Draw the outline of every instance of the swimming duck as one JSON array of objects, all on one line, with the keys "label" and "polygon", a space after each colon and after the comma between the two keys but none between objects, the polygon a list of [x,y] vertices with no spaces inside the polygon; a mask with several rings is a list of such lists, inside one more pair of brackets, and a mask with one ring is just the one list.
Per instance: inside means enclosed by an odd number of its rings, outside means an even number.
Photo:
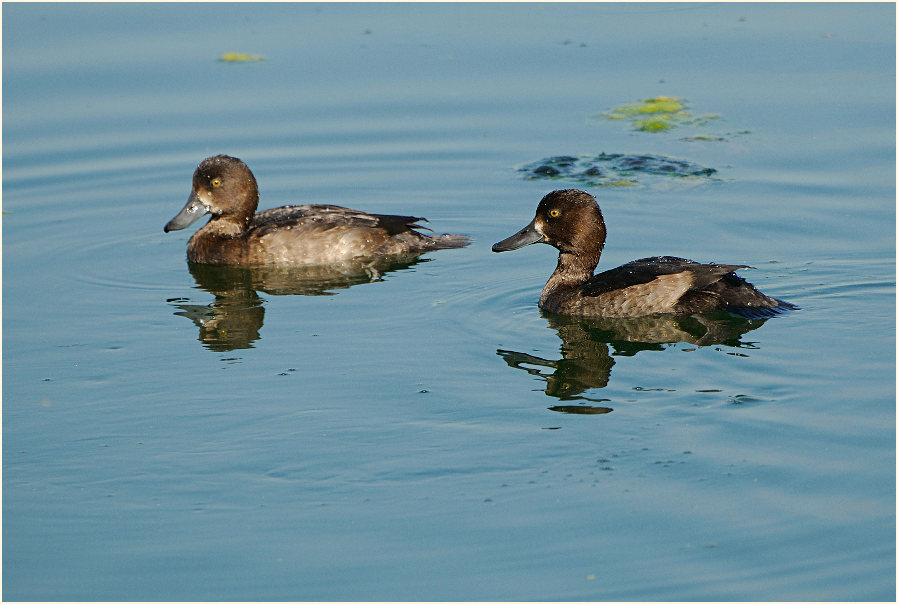
[{"label": "swimming duck", "polygon": [[594,275],[606,238],[606,229],[600,208],[592,195],[581,190],[569,189],[550,192],[539,202],[534,219],[519,232],[493,245],[493,252],[511,251],[532,243],[545,243],[559,249],[558,264],[541,293],[538,306],[545,311],[566,315],[616,317],[636,317],[657,314],[689,315],[714,311],[727,311],[748,318],[766,318],[798,307],[790,303],[767,296],[736,274],[734,270],[751,267],[741,265],[705,264],[670,256],[643,258]]},{"label": "swimming duck", "polygon": [[187,246],[187,257],[192,262],[211,265],[252,266],[279,264],[330,264],[389,255],[418,254],[433,250],[464,247],[470,242],[467,236],[447,234],[429,236],[418,231],[427,228],[417,223],[427,220],[419,217],[373,214],[334,205],[292,205],[256,212],[259,199],[257,181],[247,165],[239,159],[224,154],[204,159],[195,170],[192,189],[184,208],[164,226],[164,232],[183,229],[207,213],[212,214],[209,222],[192,235]]}]

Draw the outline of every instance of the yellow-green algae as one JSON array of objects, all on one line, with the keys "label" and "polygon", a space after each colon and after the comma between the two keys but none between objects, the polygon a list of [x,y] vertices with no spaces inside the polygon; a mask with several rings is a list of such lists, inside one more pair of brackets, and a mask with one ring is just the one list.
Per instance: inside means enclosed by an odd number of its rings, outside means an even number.
[{"label": "yellow-green algae", "polygon": [[231,52],[222,54],[219,58],[219,61],[236,63],[245,62],[256,62],[264,60],[264,56],[245,53],[240,53]]},{"label": "yellow-green algae", "polygon": [[639,185],[637,180],[631,179],[617,179],[619,180],[614,180],[603,183],[603,186],[612,187],[631,187]]},{"label": "yellow-green algae", "polygon": [[647,132],[661,132],[669,130],[679,125],[703,125],[712,119],[716,119],[720,116],[712,114],[694,117],[687,111],[686,100],[677,97],[660,96],[625,104],[600,115],[606,119],[619,120],[629,120],[636,129]]},{"label": "yellow-green algae", "polygon": [[672,114],[663,114],[642,120],[634,121],[634,126],[640,130],[650,132],[657,132],[669,130],[674,127]]},{"label": "yellow-green algae", "polygon": [[682,100],[676,97],[670,97],[660,96],[653,98],[647,99],[634,103],[625,104],[608,112],[607,116],[610,119],[631,119],[635,116],[647,114],[672,114],[685,110],[685,105]]}]

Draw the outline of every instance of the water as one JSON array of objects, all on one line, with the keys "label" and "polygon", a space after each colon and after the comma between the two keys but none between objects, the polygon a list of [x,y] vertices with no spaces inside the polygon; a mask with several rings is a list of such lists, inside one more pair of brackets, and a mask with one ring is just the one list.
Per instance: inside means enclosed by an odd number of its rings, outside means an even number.
[{"label": "water", "polygon": [[[815,5],[483,5],[7,4],[3,6],[3,598],[7,600],[405,600],[850,600],[895,598],[895,7],[889,4]],[[801,305],[801,311],[760,324],[601,325],[542,316],[535,304],[555,259],[544,245],[495,256],[488,248],[526,224],[542,194],[577,182],[526,178],[520,168],[553,156],[595,157],[604,152],[669,157],[714,170],[713,179],[637,175],[637,186],[592,186],[610,229],[602,267],[657,253],[756,266],[747,277],[767,293]],[[473,246],[434,253],[368,281],[319,286],[287,276],[190,270],[184,259],[188,231],[163,235],[162,227],[184,204],[195,164],[216,152],[242,157],[259,178],[263,208],[294,202],[337,203],[370,211],[427,216],[436,231],[471,234]],[[660,95],[685,98],[693,115],[719,116],[654,135],[600,116],[617,106]],[[263,62],[230,63],[216,60],[227,51],[261,54]]]}]

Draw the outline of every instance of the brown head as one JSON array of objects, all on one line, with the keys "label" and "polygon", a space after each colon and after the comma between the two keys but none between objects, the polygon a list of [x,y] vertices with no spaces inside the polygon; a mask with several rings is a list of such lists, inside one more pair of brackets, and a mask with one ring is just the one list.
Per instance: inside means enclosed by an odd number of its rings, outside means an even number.
[{"label": "brown head", "polygon": [[234,224],[242,231],[248,228],[258,205],[259,197],[257,182],[249,168],[239,159],[224,155],[220,155],[204,159],[195,170],[192,190],[183,209],[165,225],[164,232],[186,228],[206,213],[212,214],[213,219],[221,219]]},{"label": "brown head", "polygon": [[594,197],[584,191],[572,189],[554,191],[548,194],[539,202],[534,219],[519,232],[493,245],[491,249],[495,252],[509,251],[534,243],[546,243],[558,249],[561,254],[571,254],[595,266],[598,262],[605,242],[606,230],[601,211]]}]

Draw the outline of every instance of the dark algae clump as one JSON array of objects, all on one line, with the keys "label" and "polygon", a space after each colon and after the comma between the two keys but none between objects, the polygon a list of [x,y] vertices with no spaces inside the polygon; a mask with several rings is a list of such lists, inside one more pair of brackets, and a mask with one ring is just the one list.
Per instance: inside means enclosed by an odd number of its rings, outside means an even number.
[{"label": "dark algae clump", "polygon": [[518,168],[526,180],[560,180],[571,181],[590,186],[633,186],[639,184],[640,178],[645,176],[654,177],[684,178],[711,180],[717,171],[713,168],[704,167],[685,160],[661,155],[645,154],[603,153],[596,155],[568,156],[556,156],[529,163]]}]

